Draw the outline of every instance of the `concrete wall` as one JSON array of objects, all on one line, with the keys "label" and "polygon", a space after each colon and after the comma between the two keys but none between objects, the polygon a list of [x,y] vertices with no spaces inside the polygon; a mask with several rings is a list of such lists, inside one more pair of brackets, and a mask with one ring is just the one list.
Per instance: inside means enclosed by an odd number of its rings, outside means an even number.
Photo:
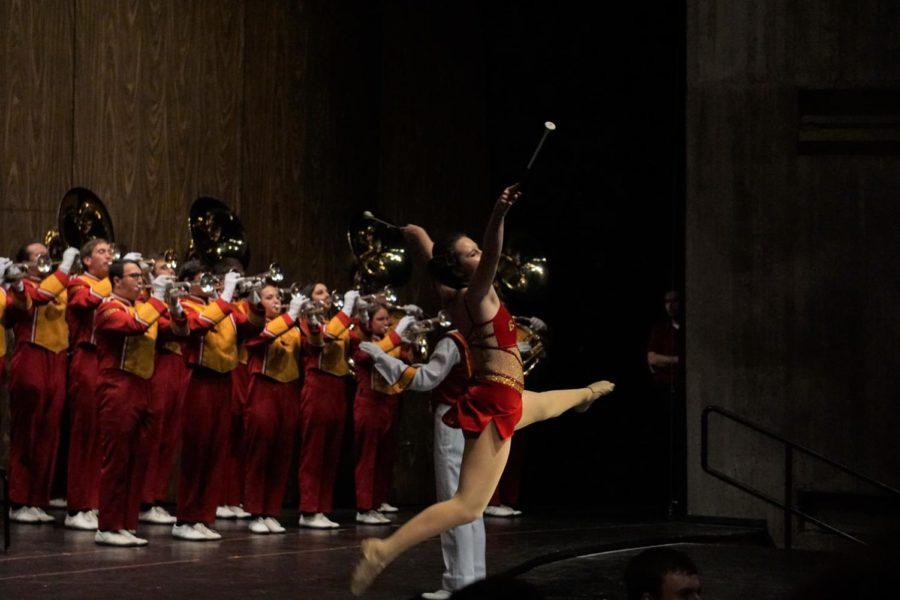
[{"label": "concrete wall", "polygon": [[[895,486],[900,484],[900,455],[897,451],[900,317],[896,309],[900,300],[898,217],[900,213],[900,155],[799,155],[797,89],[899,88],[900,84],[900,5],[891,1],[802,0],[795,2],[725,0],[688,2],[687,65],[687,171],[686,252],[688,455],[688,509],[691,514],[754,517],[775,516],[763,504],[709,477],[700,468],[700,411],[708,404],[720,404]],[[717,424],[711,442],[714,465],[776,495],[781,495],[782,459],[779,447],[754,435]],[[831,491],[856,489],[847,480],[800,460],[798,488]]]}]

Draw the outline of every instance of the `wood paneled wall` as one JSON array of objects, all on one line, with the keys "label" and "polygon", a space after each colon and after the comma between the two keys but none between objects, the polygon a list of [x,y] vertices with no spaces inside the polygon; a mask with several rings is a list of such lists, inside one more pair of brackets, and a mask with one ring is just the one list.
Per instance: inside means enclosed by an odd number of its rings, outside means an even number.
[{"label": "wood paneled wall", "polygon": [[[0,124],[0,255],[10,255],[22,242],[41,237],[55,222],[58,203],[69,188],[82,185],[97,193],[110,210],[118,242],[145,253],[173,246],[183,253],[188,247],[187,215],[191,202],[201,195],[221,198],[237,212],[245,227],[252,254],[251,271],[259,271],[276,258],[294,281],[323,280],[343,291],[349,285],[352,260],[345,233],[350,216],[369,208],[403,222],[419,222],[429,228],[468,229],[479,235],[494,192],[488,188],[483,70],[478,13],[473,3],[462,9],[402,3],[265,0],[140,0],[11,0],[0,3]],[[430,414],[421,398],[405,408],[398,475],[399,502],[426,501],[430,496]],[[428,290],[416,281],[402,291],[407,301]]]}]

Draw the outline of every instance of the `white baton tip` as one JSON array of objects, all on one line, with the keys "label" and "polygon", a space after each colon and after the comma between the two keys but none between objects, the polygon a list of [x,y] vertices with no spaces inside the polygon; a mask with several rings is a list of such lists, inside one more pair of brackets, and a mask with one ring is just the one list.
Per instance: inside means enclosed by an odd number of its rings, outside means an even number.
[{"label": "white baton tip", "polygon": [[548,121],[544,123],[545,128],[550,131],[554,131],[556,129],[556,125],[552,121]]}]

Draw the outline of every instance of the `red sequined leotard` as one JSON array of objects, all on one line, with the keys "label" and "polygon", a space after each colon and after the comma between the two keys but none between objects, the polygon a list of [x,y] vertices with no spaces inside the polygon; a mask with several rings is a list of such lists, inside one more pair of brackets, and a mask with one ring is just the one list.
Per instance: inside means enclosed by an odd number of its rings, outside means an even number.
[{"label": "red sequined leotard", "polygon": [[453,408],[445,413],[443,420],[448,426],[460,428],[469,433],[481,432],[493,421],[502,439],[511,437],[522,413],[522,392],[524,388],[524,369],[517,345],[515,321],[502,303],[492,319],[483,323],[476,323],[464,298],[466,310],[473,325],[466,339],[471,352],[473,376],[466,393]]}]

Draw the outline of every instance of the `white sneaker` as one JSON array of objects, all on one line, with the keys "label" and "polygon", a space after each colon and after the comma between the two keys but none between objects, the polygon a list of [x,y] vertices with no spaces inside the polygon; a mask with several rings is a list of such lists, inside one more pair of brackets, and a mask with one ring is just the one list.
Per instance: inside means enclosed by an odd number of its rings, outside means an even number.
[{"label": "white sneaker", "polygon": [[[98,528],[98,523],[91,513],[91,511],[82,511],[72,515],[67,515],[64,522],[65,528],[88,531],[96,531]],[[108,533],[115,533],[113,532],[105,532]]]},{"label": "white sneaker", "polygon": [[376,511],[374,510],[370,510],[364,513],[356,513],[356,522],[359,523],[369,525],[381,525],[390,524],[391,521]]},{"label": "white sneaker", "polygon": [[286,529],[281,525],[279,521],[274,518],[270,517],[266,517],[264,520],[265,524],[269,531],[269,532],[277,534],[284,533],[286,532]]},{"label": "white sneaker", "polygon": [[311,517],[307,517],[301,514],[298,523],[300,527],[303,527],[319,529],[330,529],[339,527],[339,525],[329,519],[322,513],[316,513]]},{"label": "white sneaker", "polygon": [[512,517],[522,513],[518,512],[514,509],[508,506],[502,504],[498,506],[487,506],[484,511],[484,515],[496,517]]},{"label": "white sneaker", "polygon": [[135,535],[136,530],[121,530],[117,533],[124,535],[129,538],[134,546],[145,546],[149,543],[147,539],[141,538]]},{"label": "white sneaker", "polygon": [[179,525],[175,524],[172,529],[172,535],[174,538],[192,541],[210,541],[210,539],[197,524],[187,524]]},{"label": "white sneaker", "polygon": [[67,508],[67,500],[64,498],[55,498],[50,500],[49,507],[54,508],[60,508],[64,509]]},{"label": "white sneaker", "polygon": [[216,510],[216,519],[233,519],[237,517],[232,510],[227,506],[218,506]]},{"label": "white sneaker", "polygon": [[261,534],[269,534],[270,531],[263,517],[258,517],[250,522],[249,526],[249,530],[254,533]]},{"label": "white sneaker", "polygon": [[94,523],[95,529],[99,528],[99,509],[93,509],[89,511],[85,511],[86,516]]},{"label": "white sneaker", "polygon": [[41,522],[38,517],[29,507],[22,506],[18,509],[10,509],[9,511],[10,519],[12,522],[33,524]]},{"label": "white sneaker", "polygon": [[225,508],[229,509],[234,515],[234,518],[241,519],[246,519],[252,517],[251,513],[244,510],[242,506],[236,506],[232,505]]},{"label": "white sneaker", "polygon": [[400,512],[398,508],[389,504],[386,501],[379,506],[376,510],[381,513],[395,513]]},{"label": "white sneaker", "polygon": [[42,508],[38,507],[31,507],[31,510],[35,515],[41,523],[52,523],[56,520],[54,517],[46,513]]},{"label": "white sneaker", "polygon": [[204,534],[210,540],[221,540],[222,536],[217,531],[213,530],[208,527],[203,523],[197,523],[194,527],[199,527]]},{"label": "white sneaker", "polygon": [[452,592],[442,589],[432,592],[426,592],[421,594],[421,598],[425,600],[448,600],[452,596]]},{"label": "white sneaker", "polygon": [[96,544],[103,545],[125,547],[136,545],[132,539],[122,530],[115,532],[98,530],[95,534],[94,540]]},{"label": "white sneaker", "polygon": [[177,519],[160,507],[155,506],[148,510],[139,513],[139,521],[145,523],[170,525],[176,523]]}]

